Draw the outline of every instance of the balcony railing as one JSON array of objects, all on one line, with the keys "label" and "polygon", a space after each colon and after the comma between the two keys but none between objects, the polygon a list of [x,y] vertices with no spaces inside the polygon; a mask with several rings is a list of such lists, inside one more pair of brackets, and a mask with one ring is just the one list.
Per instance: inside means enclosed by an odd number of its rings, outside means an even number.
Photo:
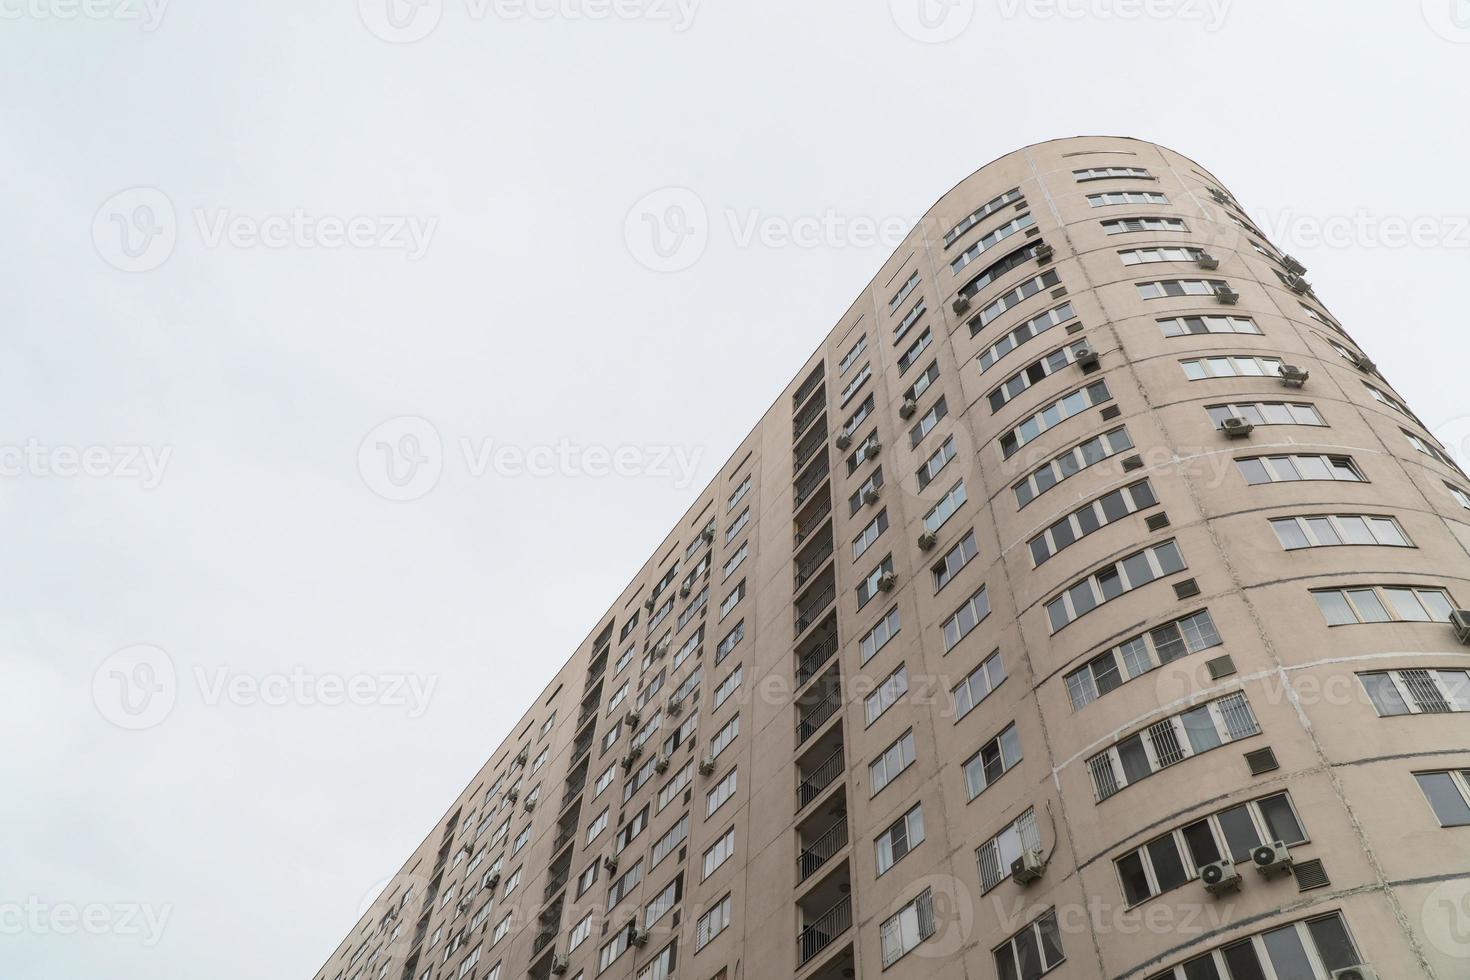
[{"label": "balcony railing", "polygon": [[829,538],[825,545],[809,556],[801,561],[795,572],[795,587],[799,588],[819,570],[833,554],[833,545]]},{"label": "balcony railing", "polygon": [[806,400],[825,380],[825,374],[824,365],[819,364],[812,374],[807,378],[793,395],[793,403],[799,408]]},{"label": "balcony railing", "polygon": [[813,401],[795,416],[793,422],[793,438],[799,436],[826,408],[825,398]]},{"label": "balcony railing", "polygon": [[562,888],[567,882],[569,878],[569,872],[562,872],[552,877],[547,883],[543,895],[543,901],[550,901]]},{"label": "balcony railing", "polygon": [[813,800],[827,787],[839,777],[844,770],[843,751],[841,747],[816,766],[814,770],[798,784],[798,809],[803,808]]},{"label": "balcony railing", "polygon": [[803,881],[812,875],[848,843],[848,825],[847,818],[844,814],[836,823],[800,852],[797,858],[798,882]]},{"label": "balcony railing", "polygon": [[823,482],[830,472],[830,466],[824,451],[820,456],[818,464],[813,466],[799,478],[795,485],[795,506],[800,507]]},{"label": "balcony railing", "polygon": [[826,695],[823,699],[812,706],[799,720],[797,726],[797,745],[802,744],[816,732],[835,712],[840,704],[839,691],[834,689]]},{"label": "balcony railing", "polygon": [[794,633],[798,636],[814,623],[835,599],[836,584],[832,582],[803,607],[799,608]]},{"label": "balcony railing", "polygon": [[797,528],[794,535],[794,547],[799,547],[810,535],[823,526],[827,517],[832,513],[832,505],[830,496],[825,496],[812,514],[807,517]]},{"label": "balcony railing", "polygon": [[837,937],[852,927],[851,895],[845,896],[802,930],[798,938],[799,965],[804,965],[819,953],[833,943]]},{"label": "balcony railing", "polygon": [[798,686],[804,685],[807,681],[814,677],[820,668],[834,655],[838,648],[838,638],[835,630],[801,657],[798,666],[796,677]]},{"label": "balcony railing", "polygon": [[827,435],[827,428],[825,423],[815,427],[794,450],[794,469],[798,471],[820,450],[824,448]]}]

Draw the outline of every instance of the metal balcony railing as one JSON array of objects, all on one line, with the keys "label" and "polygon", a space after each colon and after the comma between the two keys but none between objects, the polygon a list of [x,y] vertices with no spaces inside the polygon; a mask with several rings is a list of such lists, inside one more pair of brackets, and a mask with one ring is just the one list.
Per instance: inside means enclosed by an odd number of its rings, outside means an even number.
[{"label": "metal balcony railing", "polygon": [[801,561],[796,570],[794,586],[798,589],[807,581],[823,566],[833,553],[833,544],[829,539],[811,555]]},{"label": "metal balcony railing", "polygon": [[840,776],[844,768],[843,751],[841,746],[815,767],[798,785],[798,809],[803,808],[819,795],[822,791]]},{"label": "metal balcony railing", "polygon": [[833,632],[804,654],[799,661],[796,678],[798,686],[803,685],[814,676],[823,665],[834,655],[838,648],[838,640],[837,633]]},{"label": "metal balcony railing", "polygon": [[793,438],[799,436],[826,408],[825,399],[818,399],[811,402],[807,407],[796,414],[793,421]]},{"label": "metal balcony railing", "polygon": [[798,945],[799,965],[804,965],[824,949],[831,945],[837,937],[852,927],[851,896],[845,896],[834,905],[815,919],[801,931],[798,937]]},{"label": "metal balcony railing", "polygon": [[799,718],[797,725],[797,745],[802,744],[816,732],[836,711],[840,704],[839,692],[835,689],[830,692],[820,701],[815,704]]},{"label": "metal balcony railing", "polygon": [[825,379],[824,365],[819,365],[815,370],[793,395],[793,403],[799,408],[817,388],[822,385]]},{"label": "metal balcony railing", "polygon": [[832,505],[830,495],[823,498],[815,511],[803,522],[797,527],[794,536],[794,546],[799,547],[810,535],[823,526],[832,511]]},{"label": "metal balcony railing", "polygon": [[569,878],[569,872],[563,872],[554,876],[548,881],[543,894],[543,901],[550,901],[561,889],[567,882]]},{"label": "metal balcony railing", "polygon": [[800,507],[824,481],[830,472],[830,467],[825,452],[820,454],[820,464],[815,465],[799,478],[795,485],[795,506]]},{"label": "metal balcony railing", "polygon": [[803,606],[799,607],[795,627],[795,634],[798,636],[818,620],[821,615],[834,602],[836,586],[834,581]]},{"label": "metal balcony railing", "polygon": [[820,450],[824,448],[827,435],[827,427],[824,423],[815,427],[794,450],[794,469],[798,471]]},{"label": "metal balcony railing", "polygon": [[843,815],[836,823],[800,852],[797,858],[798,882],[803,881],[812,875],[846,845],[849,841],[847,816]]}]

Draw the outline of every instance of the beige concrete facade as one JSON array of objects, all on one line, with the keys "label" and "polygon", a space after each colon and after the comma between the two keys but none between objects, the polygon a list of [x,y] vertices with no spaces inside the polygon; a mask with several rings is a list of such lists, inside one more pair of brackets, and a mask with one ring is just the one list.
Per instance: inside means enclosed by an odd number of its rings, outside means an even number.
[{"label": "beige concrete facade", "polygon": [[[1470,977],[1470,826],[1457,826],[1450,797],[1433,806],[1420,783],[1469,789],[1470,757],[1470,658],[1443,611],[1470,603],[1470,483],[1407,408],[1400,396],[1208,170],[1171,150],[1127,138],[1081,137],[1030,146],[986,165],[943,197],[893,255],[383,893],[317,974],[317,980],[575,978],[1030,978],[1196,978]],[[1023,885],[986,845],[1029,811],[1043,869]],[[1302,461],[1299,473],[1358,477],[1250,484],[1238,460],[1290,454],[1351,459],[1351,464]],[[1107,452],[1082,449],[1060,481],[1023,504],[1014,486],[1041,466],[1108,433]],[[954,690],[995,652],[1005,678],[966,712]],[[1091,517],[1067,521],[1074,541],[1036,566],[1031,539],[1092,501]],[[1238,872],[1240,887],[1213,895],[1198,877],[1212,846]],[[955,643],[945,641],[946,623],[984,586],[984,616]],[[913,758],[874,793],[873,763],[909,735]],[[1252,840],[1285,842],[1292,866],[1261,874],[1249,852]],[[1017,328],[1055,309],[1052,321],[990,364],[980,356]],[[880,835],[919,808],[904,826],[908,848],[879,875]],[[1073,391],[1092,388],[1045,417],[1008,456],[1004,434]],[[1242,435],[1219,430],[1207,408],[1228,405],[1259,423]],[[962,481],[965,500],[921,543],[926,516]],[[863,639],[896,609],[897,633],[865,658]],[[990,394],[1017,373],[1051,356],[995,410]],[[965,764],[1009,729],[983,781]],[[1188,318],[1233,330],[1175,335],[1161,321]],[[1289,550],[1271,522],[1288,518],[1313,545]],[[706,873],[706,853],[730,831],[734,853]],[[887,557],[893,576],[861,603],[862,586]],[[1072,592],[1074,619],[1057,629],[1048,608]],[[997,197],[1003,201],[946,244],[946,232]],[[974,558],[954,556],[942,586],[935,570],[973,533]],[[947,444],[949,459],[921,489],[918,472]],[[738,733],[707,766],[716,736],[738,715]],[[610,903],[612,882],[638,866],[642,879]],[[1147,299],[1140,283],[1203,283]],[[687,839],[671,849],[656,845],[687,814]],[[887,525],[862,552],[854,542],[882,512]],[[1112,648],[1117,669],[1072,676]],[[734,772],[734,792],[710,813],[709,795]],[[927,433],[910,435],[942,399],[946,412]],[[1287,385],[1277,363],[1307,371],[1303,385]],[[874,694],[902,666],[907,689]],[[841,439],[846,421],[872,396],[872,409]],[[1107,495],[1148,480],[1130,503]],[[1329,625],[1331,609],[1371,621]],[[644,943],[619,950],[633,920]],[[932,361],[934,380],[903,404]],[[857,493],[881,469],[876,500]],[[1344,604],[1314,591],[1359,590]],[[641,730],[642,755],[620,765]],[[663,756],[635,790],[628,781]],[[655,902],[677,878],[676,901]],[[1162,631],[1189,616],[1190,632]]]}]

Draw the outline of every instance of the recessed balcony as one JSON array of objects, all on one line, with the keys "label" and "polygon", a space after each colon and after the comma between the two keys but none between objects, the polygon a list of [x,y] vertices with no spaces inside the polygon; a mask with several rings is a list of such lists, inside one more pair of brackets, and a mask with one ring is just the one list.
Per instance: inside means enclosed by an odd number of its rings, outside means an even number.
[{"label": "recessed balcony", "polygon": [[849,869],[844,863],[799,899],[797,903],[801,925],[797,945],[798,967],[806,965],[837,945],[839,939],[851,931],[853,923]]},{"label": "recessed balcony", "polygon": [[833,725],[820,735],[809,742],[797,760],[796,766],[797,788],[797,812],[801,811],[824,794],[834,783],[838,782],[845,772],[842,725]]},{"label": "recessed balcony", "polygon": [[828,800],[826,804],[800,824],[796,830],[798,847],[796,878],[798,884],[806,881],[845,851],[850,839],[846,797],[845,792],[839,792]]}]

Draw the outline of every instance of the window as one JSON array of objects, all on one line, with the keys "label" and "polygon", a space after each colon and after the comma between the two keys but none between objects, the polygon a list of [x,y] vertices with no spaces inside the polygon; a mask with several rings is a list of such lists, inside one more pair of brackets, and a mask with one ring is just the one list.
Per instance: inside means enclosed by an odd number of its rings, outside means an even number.
[{"label": "window", "polygon": [[1425,439],[1406,429],[1400,429],[1402,433],[1413,448],[1420,453],[1430,456],[1447,466],[1459,470],[1458,465],[1446,453],[1441,450],[1432,442]]},{"label": "window", "polygon": [[1079,182],[1113,178],[1127,178],[1154,179],[1146,169],[1135,167],[1102,167],[1073,170],[1074,178]]},{"label": "window", "polygon": [[641,859],[615,880],[610,886],[606,909],[611,910],[636,887],[641,883],[643,874],[643,864]]},{"label": "window", "polygon": [[999,734],[983,745],[977,753],[964,763],[964,769],[968,799],[972,800],[1022,760],[1022,755],[1018,732],[1013,722]]},{"label": "window", "polygon": [[877,874],[881,875],[925,840],[921,804],[915,806],[882,833],[875,842]]},{"label": "window", "polygon": [[981,702],[1006,679],[1006,672],[998,648],[979,665],[958,685],[951,692],[954,700],[956,721],[962,718]]},{"label": "window", "polygon": [[592,912],[588,912],[572,929],[568,941],[568,952],[575,950],[590,936]]},{"label": "window", "polygon": [[978,547],[973,529],[931,568],[936,593],[944,588],[978,553]]},{"label": "window", "polygon": [[871,629],[860,640],[860,649],[861,661],[864,665],[878,653],[899,630],[900,626],[898,609],[896,605]]},{"label": "window", "polygon": [[1052,632],[1057,632],[1095,608],[1117,597],[1163,577],[1183,570],[1187,567],[1177,544],[1172,540],[1151,546],[1105,566],[1072,586],[1046,604]]},{"label": "window", "polygon": [[[680,613],[676,620],[675,632],[682,631],[694,617],[702,612],[706,607],[710,589],[706,586],[690,600],[689,604]],[[743,561],[747,554],[749,541],[742,543],[740,550],[726,563],[724,575],[722,581]]]},{"label": "window", "polygon": [[1444,670],[1415,668],[1363,673],[1358,675],[1380,716],[1428,713],[1470,712],[1470,671],[1462,669]]},{"label": "window", "polygon": [[945,621],[942,627],[944,650],[946,654],[951,650],[981,622],[989,615],[990,607],[985,585],[980,587],[962,606]]},{"label": "window", "polygon": [[701,949],[730,925],[732,918],[732,896],[728,894],[699,917],[696,924],[695,951]]},{"label": "window", "polygon": [[667,886],[645,905],[644,916],[644,929],[650,928],[680,900],[682,885],[682,875],[677,875]]},{"label": "window", "polygon": [[1000,257],[970,278],[958,291],[957,296],[967,299],[972,299],[982,290],[996,282],[1002,277],[1037,258],[1039,252],[1045,244],[1041,239],[1037,238]]},{"label": "window", "polygon": [[1412,417],[1412,413],[1397,399],[1372,385],[1364,382],[1364,387],[1374,400],[1402,414]]},{"label": "window", "polygon": [[1224,377],[1278,377],[1283,363],[1279,358],[1236,355],[1180,360],[1186,379],[1190,381]]},{"label": "window", "polygon": [[920,491],[924,490],[956,454],[956,449],[953,434],[924,462],[917,474],[918,487]]},{"label": "window", "polygon": [[1066,302],[1025,322],[1014,328],[980,353],[977,358],[982,374],[1003,357],[1036,336],[1052,328],[1075,318],[1076,314],[1071,302]]},{"label": "window", "polygon": [[1152,980],[1211,980],[1228,977],[1232,980],[1264,980],[1268,963],[1278,980],[1311,980],[1332,975],[1336,971],[1361,964],[1361,960],[1341,914],[1332,913],[1286,925],[1227,944],[1148,978]]},{"label": "window", "polygon": [[1088,195],[1087,199],[1090,205],[1094,208],[1127,204],[1167,204],[1168,200],[1162,193],[1150,192],[1127,191],[1125,192],[1112,192]]},{"label": "window", "polygon": [[1060,275],[1054,270],[1047,271],[1022,283],[982,308],[978,314],[969,321],[971,336],[975,335],[1003,314],[1041,291],[1053,288],[1060,284]]},{"label": "window", "polygon": [[859,583],[856,589],[858,609],[863,608],[880,590],[879,583],[883,577],[892,573],[893,564],[891,553],[886,556],[874,567],[863,581]]},{"label": "window", "polygon": [[[689,742],[697,729],[699,718],[699,711],[692,711],[674,733],[665,739],[663,747],[665,757],[671,756],[682,745]],[[696,689],[693,700],[697,702],[698,698],[698,692]]]},{"label": "window", "polygon": [[491,943],[492,947],[508,933],[510,926],[511,914],[507,913],[496,925],[493,930]]},{"label": "window", "polygon": [[875,396],[871,392],[849,416],[840,430],[850,436],[857,428],[874,410],[876,406]]},{"label": "window", "polygon": [[744,621],[742,618],[721,640],[716,649],[715,661],[717,665],[724,660],[743,638],[744,632]]},{"label": "window", "polygon": [[1106,235],[1141,232],[1184,232],[1188,230],[1184,220],[1168,217],[1141,217],[1137,218],[1114,219],[1101,222]]},{"label": "window", "polygon": [[726,508],[727,513],[744,497],[751,487],[752,475],[747,475],[745,478],[728,497]]},{"label": "window", "polygon": [[880,925],[879,932],[883,969],[889,967],[934,933],[935,926],[930,889],[926,889],[914,899]]},{"label": "window", "polygon": [[706,797],[707,817],[716,812],[727,800],[733,796],[737,788],[738,769],[732,769],[717,785],[707,792]]},{"label": "window", "polygon": [[1207,610],[1202,610],[1130,638],[1091,659],[1081,667],[1064,676],[1073,709],[1079,710],[1125,683],[1175,659],[1217,646],[1222,642]]},{"label": "window", "polygon": [[740,718],[738,713],[717,731],[711,739],[709,747],[710,758],[715,759],[738,737]]},{"label": "window", "polygon": [[874,518],[860,533],[852,542],[852,556],[854,560],[860,558],[866,551],[889,526],[886,508],[883,508]]},{"label": "window", "polygon": [[703,878],[707,878],[734,854],[735,831],[733,825],[712,845],[704,851],[702,860],[703,868]]},{"label": "window", "polygon": [[1065,959],[1055,910],[1051,909],[993,951],[998,980],[1033,980],[1056,967]]},{"label": "window", "polygon": [[937,423],[947,415],[947,405],[944,397],[940,397],[930,409],[911,427],[910,432],[911,447],[917,447],[924,437],[931,432]]},{"label": "window", "polygon": [[1164,298],[1174,298],[1194,296],[1213,296],[1229,286],[1224,280],[1207,280],[1180,279],[1134,283],[1140,296],[1144,300]]},{"label": "window", "polygon": [[1449,622],[1452,610],[1456,608],[1445,590],[1437,588],[1390,586],[1363,586],[1354,588],[1315,590],[1311,593],[1331,626],[1391,622]]},{"label": "window", "polygon": [[1013,486],[1019,508],[1023,508],[1043,493],[1079,472],[1104,460],[1133,448],[1133,444],[1124,426],[1120,426],[1101,435],[1093,437],[1062,453]]},{"label": "window", "polygon": [[576,896],[579,899],[586,894],[597,880],[599,874],[600,860],[595,858],[583,871],[579,876],[577,885]]},{"label": "window", "polygon": [[977,240],[950,262],[951,274],[957,274],[968,265],[987,251],[1011,236],[1033,226],[1036,222],[1030,213],[1025,213],[995,228]]},{"label": "window", "polygon": [[743,665],[739,665],[718,684],[713,694],[713,708],[718,709],[725,703],[740,685]]},{"label": "window", "polygon": [[1168,338],[1193,335],[1218,334],[1235,334],[1260,335],[1261,331],[1254,321],[1248,317],[1221,315],[1200,315],[1158,319],[1157,322],[1164,337]]},{"label": "window", "polygon": [[1470,493],[1456,486],[1445,482],[1446,489],[1462,508],[1470,509]]},{"label": "window", "polygon": [[1236,862],[1250,860],[1252,851],[1263,843],[1279,840],[1289,846],[1306,843],[1307,836],[1287,792],[1274,795],[1234,806],[1182,826],[1116,858],[1114,864],[1125,899],[1130,907],[1195,879],[1204,866],[1225,860]]},{"label": "window", "polygon": [[1321,515],[1313,516],[1272,519],[1270,523],[1284,549],[1290,550],[1341,545],[1379,545],[1399,547],[1413,547],[1396,521],[1390,517],[1363,515]]},{"label": "window", "polygon": [[1274,482],[1285,482],[1315,480],[1333,480],[1349,482],[1367,482],[1356,464],[1350,457],[1308,454],[1240,458],[1236,460],[1237,467],[1248,484],[1257,485]]},{"label": "window", "polygon": [[517,835],[511,846],[510,852],[513,856],[528,843],[531,830],[529,823]]},{"label": "window", "polygon": [[654,843],[651,855],[651,867],[655,867],[687,838],[689,826],[689,813],[681,815],[681,819]]},{"label": "window", "polygon": [[1259,734],[1260,728],[1243,693],[1237,692],[1157,722],[1087,760],[1097,801],[1102,801],[1156,772],[1221,745]]},{"label": "window", "polygon": [[1112,398],[1105,381],[1099,380],[1089,385],[1072,391],[1038,410],[1000,437],[999,443],[1003,457],[1008,458],[1016,453],[1020,448],[1060,423],[1077,415],[1089,408],[1108,401]]},{"label": "window", "polygon": [[1470,826],[1470,770],[1416,773],[1415,777],[1442,827]]},{"label": "window", "polygon": [[744,597],[746,588],[746,580],[742,579],[721,603],[719,619],[722,621]]},{"label": "window", "polygon": [[[671,664],[671,670],[677,672],[688,659],[702,644],[705,636],[705,628],[703,623],[685,639],[674,655]],[[680,698],[687,692],[682,690],[681,684],[681,691],[675,694]],[[707,588],[700,594],[707,597],[708,592]]]},{"label": "window", "polygon": [[622,672],[628,665],[631,661],[637,643],[630,645],[619,657],[614,666],[613,675],[616,676]]},{"label": "window", "polygon": [[871,362],[865,362],[856,374],[843,388],[839,397],[839,406],[845,406],[871,377]]},{"label": "window", "polygon": [[1041,840],[1033,808],[1028,808],[995,836],[981,844],[976,851],[976,858],[979,866],[982,891],[989,891],[1010,876],[1012,863],[1026,851],[1041,849]]},{"label": "window", "polygon": [[532,774],[536,773],[545,763],[549,757],[549,747],[542,750],[533,761],[530,770]]},{"label": "window", "polygon": [[681,794],[691,781],[693,769],[693,762],[691,761],[681,768],[678,773],[661,787],[656,797],[655,804],[655,812],[661,812]]},{"label": "window", "polygon": [[915,760],[913,733],[909,730],[893,743],[875,760],[870,765],[870,774],[871,794],[875,795],[888,785],[894,778],[908,768]]},{"label": "window", "polygon": [[1024,197],[1018,188],[1012,188],[983,205],[961,221],[944,235],[944,245],[947,249],[963,234],[985,219],[997,213],[1003,208],[1010,204],[1023,201]]},{"label": "window", "polygon": [[936,533],[954,512],[966,502],[966,493],[962,478],[951,489],[923,518],[923,528],[930,533]]},{"label": "window", "polygon": [[636,980],[672,980],[674,968],[676,964],[677,944],[677,938],[663,948],[656,956],[638,971]]},{"label": "window", "polygon": [[864,496],[869,490],[878,491],[884,484],[881,466],[878,466],[872,473],[853,493],[849,499],[850,515],[856,515],[865,503]]},{"label": "window", "polygon": [[1204,253],[1202,249],[1190,247],[1172,246],[1156,246],[1152,247],[1121,250],[1117,253],[1125,266],[1170,262],[1197,263]]},{"label": "window", "polygon": [[629,930],[624,927],[616,930],[612,938],[599,949],[598,968],[599,973],[607,969],[628,948]]},{"label": "window", "polygon": [[1323,426],[1324,422],[1313,405],[1304,403],[1258,402],[1206,406],[1206,410],[1215,428],[1220,430],[1228,418],[1241,418],[1255,425],[1266,425],[1289,424]]},{"label": "window", "polygon": [[[734,570],[745,560],[749,552],[749,539],[741,543],[739,548],[725,563],[722,568],[722,580],[727,579]],[[707,595],[707,591],[701,593],[702,596]],[[696,603],[691,603],[691,610]]]},{"label": "window", "polygon": [[932,341],[932,331],[927,327],[920,336],[914,340],[910,346],[898,360],[898,364],[900,375],[906,373],[929,346]]},{"label": "window", "polygon": [[938,378],[940,372],[936,361],[931,362],[930,364],[903,393],[903,399],[917,402],[928,389]]},{"label": "window", "polygon": [[1089,535],[1132,514],[1157,505],[1158,501],[1149,480],[1145,479],[1111,492],[1086,504],[1057,521],[1027,543],[1034,565],[1038,567],[1062,550]]},{"label": "window", "polygon": [[888,311],[890,315],[897,310],[902,303],[918,285],[920,281],[919,273],[915,270],[891,298],[888,305]]},{"label": "window", "polygon": [[633,614],[620,630],[620,642],[626,639],[636,626],[639,620],[639,612],[635,609]]},{"label": "window", "polygon": [[997,412],[1013,399],[1034,385],[1074,363],[1078,352],[1088,349],[1086,339],[1080,339],[1069,345],[1055,350],[1017,371],[989,393],[988,400],[992,413]]},{"label": "window", "polygon": [[593,821],[589,824],[587,832],[587,842],[589,843],[599,835],[608,825],[608,821],[609,813],[608,808],[604,808]]},{"label": "window", "polygon": [[733,541],[749,522],[750,518],[750,508],[746,507],[730,526],[726,529],[724,541],[726,547]]},{"label": "window", "polygon": [[908,690],[906,666],[901,665],[886,678],[873,693],[864,699],[866,725],[871,725]]},{"label": "window", "polygon": [[868,342],[867,334],[863,333],[851,349],[843,356],[838,365],[839,376],[846,373],[865,350]]}]

